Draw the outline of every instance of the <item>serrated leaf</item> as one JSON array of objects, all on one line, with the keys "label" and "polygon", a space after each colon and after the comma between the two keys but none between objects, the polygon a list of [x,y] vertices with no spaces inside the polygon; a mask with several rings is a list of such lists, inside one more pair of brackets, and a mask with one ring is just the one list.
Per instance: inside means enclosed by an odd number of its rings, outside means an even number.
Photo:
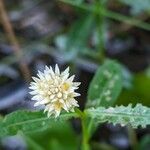
[{"label": "serrated leaf", "polygon": [[130,124],[133,128],[137,128],[139,126],[145,127],[150,124],[150,108],[145,106],[140,105],[142,104],[137,104],[133,109],[131,104],[130,103],[127,107],[123,106],[119,106],[107,108],[107,109],[103,107],[99,107],[95,109],[94,108],[88,109],[85,111],[87,115],[94,119],[96,123],[101,123],[105,122],[112,123],[115,125],[117,124],[121,124],[123,126]]},{"label": "serrated leaf", "polygon": [[42,112],[41,111],[37,112],[23,110],[19,110],[19,111],[14,112],[5,116],[3,120],[0,121],[0,137],[9,135],[13,135],[17,133],[19,131],[21,131],[25,133],[35,132],[39,131],[44,130],[51,127],[51,122],[57,121],[66,120],[72,117],[74,117],[77,115],[74,113],[69,113],[60,115],[58,119],[53,117],[49,118]]},{"label": "serrated leaf", "polygon": [[117,98],[121,91],[122,87],[122,80],[121,69],[120,65],[116,62],[114,61],[108,60],[98,69],[95,75],[90,84],[90,86],[88,92],[88,98],[87,107],[91,106],[95,107],[102,106],[110,106],[114,104]]}]

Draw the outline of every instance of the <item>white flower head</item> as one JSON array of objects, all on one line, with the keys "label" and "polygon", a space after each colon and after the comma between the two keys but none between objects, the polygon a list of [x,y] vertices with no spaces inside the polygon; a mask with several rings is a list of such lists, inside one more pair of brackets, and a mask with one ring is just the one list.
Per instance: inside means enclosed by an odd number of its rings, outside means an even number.
[{"label": "white flower head", "polygon": [[33,95],[32,100],[34,100],[37,102],[33,105],[36,106],[44,105],[45,109],[44,112],[48,111],[48,117],[49,117],[53,114],[56,116],[54,117],[58,117],[60,113],[63,109],[67,111],[67,112],[75,110],[74,109],[74,107],[79,107],[78,103],[75,99],[75,97],[80,96],[80,94],[75,92],[76,88],[77,90],[80,83],[81,82],[73,82],[75,76],[74,75],[70,77],[69,76],[69,66],[65,71],[61,72],[60,71],[57,64],[55,66],[55,71],[53,71],[52,67],[47,67],[46,65],[45,69],[43,73],[39,71],[38,72],[37,77],[33,77],[33,83],[32,81],[29,88],[33,91],[30,92],[31,95]]}]

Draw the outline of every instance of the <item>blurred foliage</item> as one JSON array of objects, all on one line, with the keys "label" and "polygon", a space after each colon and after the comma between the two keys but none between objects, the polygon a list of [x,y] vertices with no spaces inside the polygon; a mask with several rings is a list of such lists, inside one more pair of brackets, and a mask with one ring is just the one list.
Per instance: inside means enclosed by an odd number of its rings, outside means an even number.
[{"label": "blurred foliage", "polygon": [[121,2],[130,6],[131,8],[131,13],[134,15],[138,15],[143,12],[146,12],[150,13],[150,1],[148,0],[144,0],[144,2],[141,0],[120,0]]},{"label": "blurred foliage", "polygon": [[[32,134],[28,135],[28,137],[24,136],[23,136],[26,140],[27,141],[29,150],[34,150],[38,148],[36,147],[40,147],[39,150],[47,149],[68,150],[77,150],[79,145],[77,144],[79,144],[77,140],[77,136],[72,129],[69,122],[52,122],[52,127],[51,127],[47,130],[44,131],[44,132]],[[33,143],[34,141],[34,145]],[[43,140],[44,139],[46,140]]]},{"label": "blurred foliage", "polygon": [[88,14],[89,13],[83,13],[78,21],[75,22],[72,26],[69,32],[66,36],[61,36],[56,39],[56,43],[60,51],[62,51],[66,54],[64,54],[66,60],[70,60],[69,61],[77,57],[78,55],[83,53],[83,52],[86,48],[87,41],[91,31],[93,20],[93,16]]},{"label": "blurred foliage", "polygon": [[128,89],[124,89],[119,97],[118,102],[117,100],[117,104],[121,105],[122,104],[127,105],[129,103],[135,104],[138,103],[142,103],[143,105],[150,106],[149,99],[150,101],[150,91],[149,93],[150,85],[150,78],[148,77],[143,73],[138,73],[140,74],[135,74],[132,82],[132,88]]},{"label": "blurred foliage", "polygon": [[145,149],[143,150],[148,150],[148,147],[150,147],[150,135],[147,135],[143,137],[139,145],[140,146],[136,148],[138,149],[141,150]]}]

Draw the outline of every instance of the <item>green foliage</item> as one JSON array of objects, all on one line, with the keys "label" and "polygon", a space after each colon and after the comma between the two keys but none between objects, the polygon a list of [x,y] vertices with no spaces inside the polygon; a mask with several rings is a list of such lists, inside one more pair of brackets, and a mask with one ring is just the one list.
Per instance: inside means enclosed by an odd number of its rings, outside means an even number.
[{"label": "green foliage", "polygon": [[101,14],[100,13],[104,16],[111,19],[119,21],[126,23],[130,25],[132,25],[139,28],[147,30],[150,30],[150,24],[149,24],[138,19],[136,19],[132,17],[123,15],[124,14],[121,14],[111,11],[106,8],[102,8],[99,10],[98,10],[95,12],[95,6],[91,5],[92,4],[88,5],[84,3],[85,4],[80,4],[72,0],[60,0],[60,1],[73,6],[79,8],[90,12],[94,12],[97,14]]},{"label": "green foliage", "polygon": [[149,146],[150,148],[150,135],[147,135],[143,137],[140,142],[137,149],[140,150],[146,150]]},{"label": "green foliage", "polygon": [[126,105],[130,103],[131,103],[135,105],[137,103],[142,103],[142,104],[147,106],[150,107],[149,98],[150,100],[150,91],[149,93],[150,85],[150,77],[149,77],[143,73],[138,73],[133,76],[132,87],[130,89],[126,89],[122,91],[120,95],[116,104],[119,105],[124,104],[122,105]]},{"label": "green foliage", "polygon": [[138,15],[138,14],[143,12],[144,11],[149,11],[150,13],[150,0],[143,0],[145,1],[141,0],[120,0],[121,2],[128,5],[132,8],[131,11],[132,14]]},{"label": "green foliage", "polygon": [[69,33],[65,36],[61,36],[56,39],[56,43],[58,47],[59,45],[59,50],[63,51],[66,60],[70,60],[76,57],[78,54],[83,52],[83,51],[87,46],[89,35],[90,34],[93,22],[93,18],[92,15],[84,12],[83,15],[80,16],[80,19],[79,19],[75,22],[71,28]]},{"label": "green foliage", "polygon": [[89,116],[95,120],[95,122],[100,123],[104,122],[113,123],[114,125],[118,124],[122,124],[120,125],[124,126],[130,123],[133,128],[137,128],[139,126],[146,127],[146,125],[150,124],[150,108],[149,108],[145,106],[140,105],[142,104],[137,104],[133,109],[131,104],[130,103],[127,107],[123,106],[121,106],[111,107],[107,109],[103,107],[99,107],[95,109],[93,108],[88,109],[85,111],[87,115],[88,116]]},{"label": "green foliage", "polygon": [[39,133],[32,133],[27,135],[29,136],[24,136],[25,139],[28,145],[28,149],[30,150],[34,150],[38,147],[42,149],[59,150],[77,150],[78,148],[78,140],[77,136],[73,130],[70,123],[65,121],[60,121],[62,122],[56,121],[55,122],[51,122],[51,127],[44,131]]},{"label": "green foliage", "polygon": [[98,69],[90,85],[88,92],[88,100],[87,105],[88,107],[91,106],[95,107],[100,106],[109,106],[115,103],[116,100],[121,91],[122,87],[122,81],[121,68],[119,64],[117,62],[108,60]]},{"label": "green foliage", "polygon": [[14,112],[5,116],[4,119],[0,121],[0,137],[4,136],[17,134],[18,131],[22,131],[24,133],[36,132],[45,130],[46,129],[51,127],[51,122],[53,122],[60,120],[66,120],[74,116],[76,116],[75,113],[71,113],[63,114],[60,116],[58,120],[52,117],[50,118],[47,117],[46,114],[42,114],[44,113],[40,111],[38,112],[34,112],[22,110],[21,110]]}]

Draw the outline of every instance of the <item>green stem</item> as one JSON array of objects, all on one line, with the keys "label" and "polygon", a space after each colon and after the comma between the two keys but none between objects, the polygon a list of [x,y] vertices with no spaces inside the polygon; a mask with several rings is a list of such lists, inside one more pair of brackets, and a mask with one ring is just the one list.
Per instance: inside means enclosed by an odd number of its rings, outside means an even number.
[{"label": "green stem", "polygon": [[[92,135],[92,131],[94,123],[94,121],[92,117],[90,121],[89,120],[88,131],[88,135]],[[90,138],[90,137],[89,136],[89,138]]]},{"label": "green stem", "polygon": [[[111,11],[105,8],[102,8],[101,12],[104,17],[105,17],[119,21],[123,22],[136,27],[150,31],[150,24],[142,21],[138,19],[136,19],[130,16],[126,16],[122,14],[120,14],[116,12]],[[84,4],[77,4],[77,3],[66,0],[58,0],[60,1],[78,8],[88,11],[93,12],[95,8],[93,6],[86,4],[82,5]],[[97,14],[99,14],[99,11],[96,11]]]},{"label": "green stem", "polygon": [[137,144],[138,146],[137,142],[138,144],[136,134],[133,128],[129,125],[127,127],[129,139],[132,149],[135,150],[137,149]]},{"label": "green stem", "polygon": [[84,119],[80,120],[82,121],[82,129],[83,133],[82,138],[82,150],[90,150],[90,147],[88,141],[89,143],[89,139],[88,136],[89,138],[88,134],[86,124]]},{"label": "green stem", "polygon": [[80,110],[77,108],[76,107],[75,112],[80,116],[82,128],[82,150],[90,150],[89,141],[89,136],[87,127],[86,122],[86,117],[85,113]]},{"label": "green stem", "polygon": [[[95,11],[94,11],[96,19],[96,23],[98,36],[99,42],[97,46],[97,47],[99,54],[100,61],[104,62],[103,61],[105,57],[105,35],[104,31],[105,33],[104,29],[105,31],[104,25],[105,21],[104,17],[100,11],[102,10],[100,9],[106,5],[102,4],[99,0],[95,0],[94,7],[95,5]],[[98,10],[99,12],[101,13],[97,14]]]}]

